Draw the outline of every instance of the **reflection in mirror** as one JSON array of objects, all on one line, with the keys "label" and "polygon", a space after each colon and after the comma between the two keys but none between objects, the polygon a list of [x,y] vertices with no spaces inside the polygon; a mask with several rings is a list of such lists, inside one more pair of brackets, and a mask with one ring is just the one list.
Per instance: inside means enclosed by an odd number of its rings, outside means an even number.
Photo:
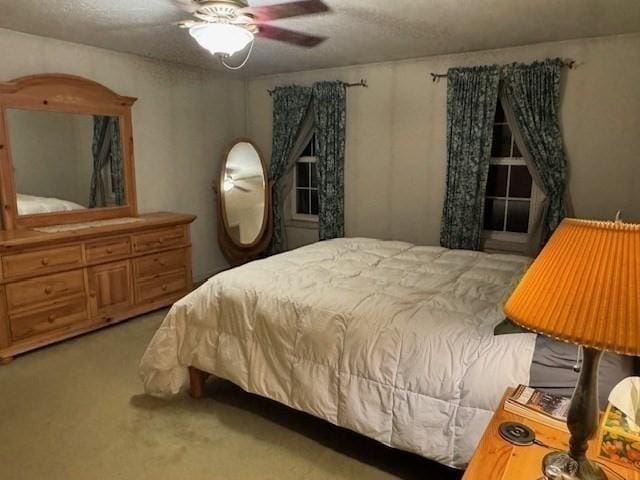
[{"label": "reflection in mirror", "polygon": [[251,245],[259,239],[263,232],[263,226],[265,219],[265,199],[266,181],[264,169],[260,156],[252,144],[247,142],[238,142],[230,151],[227,157],[225,166],[221,193],[224,198],[227,231],[234,241],[240,245]]},{"label": "reflection in mirror", "polygon": [[126,205],[122,144],[120,138],[120,123],[118,117],[97,116],[39,111],[8,109],[7,113],[19,215],[59,212]]}]

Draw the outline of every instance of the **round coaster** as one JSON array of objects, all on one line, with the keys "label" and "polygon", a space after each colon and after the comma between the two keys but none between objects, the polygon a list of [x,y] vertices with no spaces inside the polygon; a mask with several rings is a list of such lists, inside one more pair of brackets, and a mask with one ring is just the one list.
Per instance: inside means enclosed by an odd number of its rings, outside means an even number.
[{"label": "round coaster", "polygon": [[511,443],[518,446],[529,446],[534,444],[535,438],[535,434],[533,430],[525,425],[520,423],[510,422],[500,424],[499,431],[502,438]]}]

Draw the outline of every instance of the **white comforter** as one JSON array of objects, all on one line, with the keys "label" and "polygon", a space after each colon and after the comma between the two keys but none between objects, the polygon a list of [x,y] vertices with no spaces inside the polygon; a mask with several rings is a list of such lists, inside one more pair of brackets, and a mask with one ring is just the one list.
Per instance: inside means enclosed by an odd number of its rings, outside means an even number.
[{"label": "white comforter", "polygon": [[85,209],[86,208],[73,202],[56,198],[35,196],[23,194],[17,194],[17,199],[18,215],[25,215],[60,212],[79,210]]},{"label": "white comforter", "polygon": [[507,386],[528,382],[536,335],[523,334],[494,337],[491,329],[504,318],[502,305],[530,262],[521,256],[487,254],[367,239],[342,239],[320,243],[221,273],[173,307],[150,344],[141,362],[141,373],[147,393],[158,395],[176,394],[187,382],[186,367],[191,365],[231,381],[248,391],[264,396],[358,432],[393,447],[414,452],[447,465],[464,468]]}]

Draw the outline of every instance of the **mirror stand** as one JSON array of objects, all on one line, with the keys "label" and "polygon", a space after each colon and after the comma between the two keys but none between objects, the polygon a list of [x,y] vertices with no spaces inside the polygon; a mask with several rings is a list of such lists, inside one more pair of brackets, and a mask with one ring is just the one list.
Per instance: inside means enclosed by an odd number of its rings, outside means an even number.
[{"label": "mirror stand", "polygon": [[221,172],[213,187],[216,196],[218,217],[218,239],[222,252],[234,267],[262,257],[269,247],[272,236],[271,194],[272,186],[267,177],[267,172],[263,157],[258,148],[251,140],[242,138],[233,142],[226,152],[222,162]]}]

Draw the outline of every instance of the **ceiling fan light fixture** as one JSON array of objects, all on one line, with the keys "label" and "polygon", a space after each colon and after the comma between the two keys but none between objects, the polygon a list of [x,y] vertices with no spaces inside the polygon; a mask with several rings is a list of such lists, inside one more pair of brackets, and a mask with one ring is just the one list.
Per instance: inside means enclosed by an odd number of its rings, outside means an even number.
[{"label": "ceiling fan light fixture", "polygon": [[231,56],[247,47],[254,39],[254,34],[250,31],[240,26],[224,23],[208,23],[208,24],[192,26],[189,30],[191,36],[204,48],[209,51],[214,55],[219,54]]}]

